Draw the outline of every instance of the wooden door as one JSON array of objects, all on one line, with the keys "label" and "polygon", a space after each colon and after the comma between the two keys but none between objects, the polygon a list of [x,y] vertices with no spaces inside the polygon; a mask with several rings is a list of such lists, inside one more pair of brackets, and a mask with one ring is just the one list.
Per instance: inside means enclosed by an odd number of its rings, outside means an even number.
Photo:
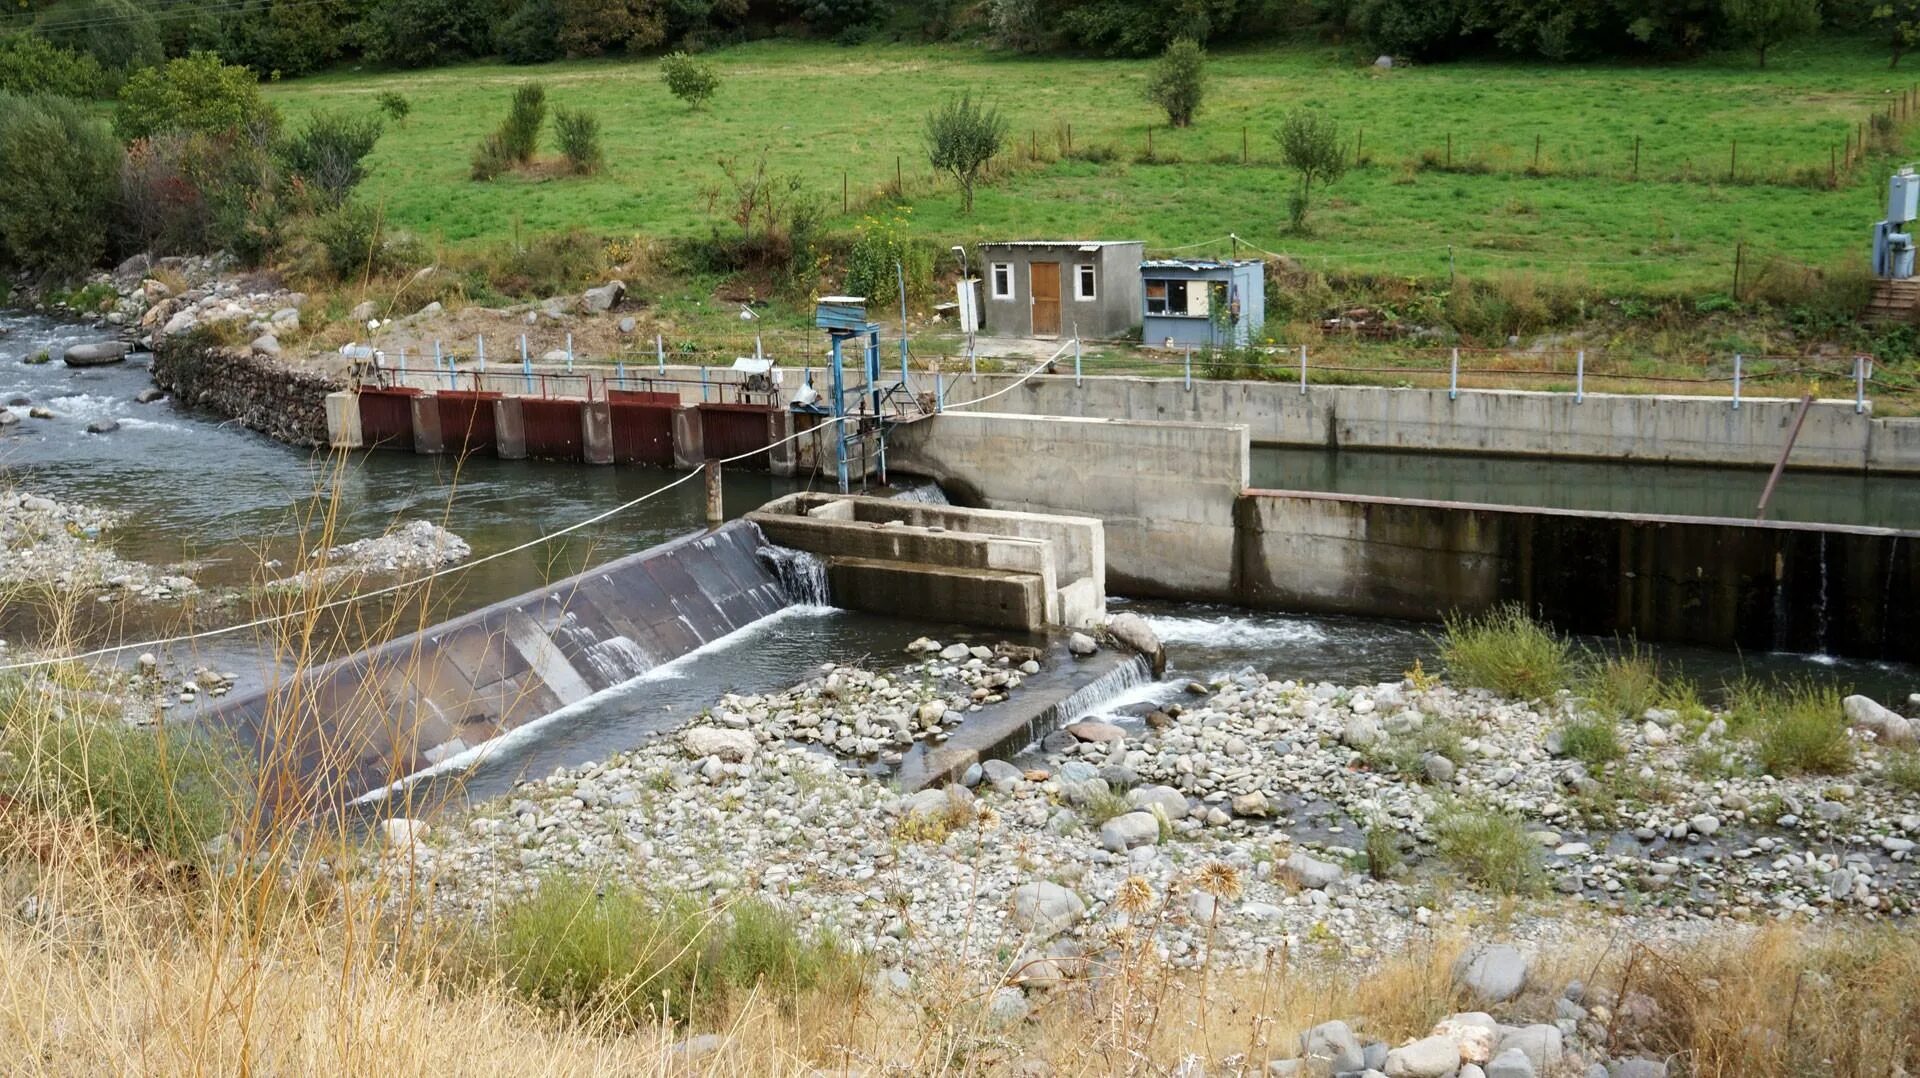
[{"label": "wooden door", "polygon": [[1052,337],[1061,334],[1061,285],[1060,262],[1031,262],[1030,267],[1030,288],[1032,300],[1032,334],[1037,337]]}]

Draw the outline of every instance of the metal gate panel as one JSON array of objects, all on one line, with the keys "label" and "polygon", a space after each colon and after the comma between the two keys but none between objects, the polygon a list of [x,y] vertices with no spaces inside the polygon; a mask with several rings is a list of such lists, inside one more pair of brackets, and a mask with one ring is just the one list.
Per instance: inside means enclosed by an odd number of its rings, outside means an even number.
[{"label": "metal gate panel", "polygon": [[[616,463],[639,463],[671,466],[674,461],[673,423],[674,405],[662,403],[640,403],[622,399],[626,394],[610,394],[609,408],[612,433],[613,458]],[[651,396],[675,396],[670,394],[647,394]]]},{"label": "metal gate panel", "polygon": [[609,400],[613,402],[653,404],[677,407],[680,403],[680,395],[675,392],[625,390],[610,389],[607,394]]},{"label": "metal gate panel", "polygon": [[497,447],[493,402],[503,396],[500,392],[484,391],[440,390],[435,395],[436,407],[440,416],[442,437],[446,451],[455,453],[495,451]]},{"label": "metal gate panel", "polygon": [[698,406],[701,414],[705,456],[709,459],[725,459],[748,453],[752,455],[736,463],[744,467],[765,469],[770,467],[769,454],[765,451],[769,438],[771,406],[755,404],[729,404],[703,403]]},{"label": "metal gate panel", "polygon": [[583,459],[582,401],[571,399],[520,398],[520,402],[526,454],[532,458],[577,461]]},{"label": "metal gate panel", "polygon": [[402,387],[362,387],[357,393],[363,445],[411,451],[414,447],[414,435],[412,422],[411,399],[421,393],[418,389]]}]

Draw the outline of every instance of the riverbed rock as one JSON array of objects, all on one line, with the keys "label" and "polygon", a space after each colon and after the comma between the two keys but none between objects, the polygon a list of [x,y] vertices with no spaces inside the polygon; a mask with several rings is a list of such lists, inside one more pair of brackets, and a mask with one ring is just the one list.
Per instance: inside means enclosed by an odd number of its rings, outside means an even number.
[{"label": "riverbed rock", "polygon": [[1185,818],[1189,809],[1186,796],[1173,787],[1155,784],[1137,787],[1128,791],[1126,797],[1130,807],[1150,811],[1157,806],[1169,821]]},{"label": "riverbed rock", "polygon": [[54,414],[47,408],[43,406],[31,406],[28,411],[28,418],[46,420],[54,418]]},{"label": "riverbed rock", "polygon": [[1165,671],[1166,659],[1164,647],[1157,635],[1143,617],[1131,612],[1124,612],[1110,618],[1107,624],[1107,631],[1116,641],[1146,658],[1155,677],[1161,676]]},{"label": "riverbed rock", "polygon": [[1847,720],[1853,727],[1873,733],[1877,741],[1885,744],[1910,745],[1916,743],[1916,734],[1912,723],[1904,717],[1864,695],[1850,695],[1843,700],[1843,707]]},{"label": "riverbed rock", "polygon": [[1035,881],[1015,887],[1010,897],[1012,919],[1016,927],[1024,931],[1045,935],[1057,934],[1076,925],[1086,912],[1086,903],[1074,892],[1050,881]]},{"label": "riverbed rock", "polygon": [[1462,1062],[1455,1041],[1443,1036],[1431,1036],[1394,1049],[1387,1056],[1384,1072],[1389,1078],[1442,1078],[1455,1072]]},{"label": "riverbed rock", "polygon": [[1285,874],[1302,888],[1313,890],[1323,890],[1337,883],[1344,875],[1344,871],[1339,865],[1313,857],[1304,851],[1296,850],[1287,859],[1283,867]]},{"label": "riverbed rock", "polygon": [[1525,984],[1529,969],[1529,961],[1517,948],[1506,944],[1479,944],[1471,948],[1457,960],[1453,970],[1453,981],[1483,1003],[1500,1003],[1518,996]]},{"label": "riverbed rock", "polygon": [[1098,650],[1098,644],[1091,636],[1082,632],[1075,632],[1070,635],[1068,647],[1071,654],[1082,657],[1094,655]]},{"label": "riverbed rock", "polygon": [[1494,1051],[1496,1057],[1515,1052],[1523,1054],[1537,1071],[1553,1072],[1559,1067],[1563,1054],[1563,1035],[1556,1025],[1540,1023],[1509,1030],[1500,1039]]},{"label": "riverbed rock", "polygon": [[1134,848],[1153,844],[1159,840],[1160,824],[1150,811],[1133,811],[1113,817],[1101,825],[1099,832],[1102,846],[1112,852],[1123,853]]},{"label": "riverbed rock", "polygon": [[1090,743],[1104,743],[1123,742],[1127,737],[1124,729],[1115,724],[1098,720],[1088,719],[1077,722],[1065,727],[1066,731],[1080,741]]},{"label": "riverbed rock", "polygon": [[599,287],[588,289],[582,294],[580,302],[581,309],[587,313],[601,313],[612,309],[622,301],[628,289],[623,280],[613,280]]},{"label": "riverbed rock", "polygon": [[1664,1061],[1637,1057],[1613,1061],[1608,1067],[1607,1071],[1609,1078],[1668,1078],[1668,1067]]},{"label": "riverbed rock", "polygon": [[0,428],[11,427],[19,424],[21,420],[20,416],[8,409],[0,409]]},{"label": "riverbed rock", "polygon": [[690,755],[699,758],[714,756],[728,762],[744,762],[751,759],[756,749],[756,740],[750,731],[711,726],[699,726],[686,729],[681,736],[681,743]]},{"label": "riverbed rock", "polygon": [[1538,1072],[1530,1058],[1523,1052],[1517,1049],[1509,1049],[1502,1052],[1490,1061],[1485,1068],[1486,1078],[1535,1078]]},{"label": "riverbed rock", "polygon": [[430,833],[430,825],[422,820],[400,817],[381,820],[380,829],[383,840],[388,849],[410,850]]},{"label": "riverbed rock", "polygon": [[1009,794],[1015,791],[1025,779],[1022,770],[1007,761],[996,759],[989,759],[982,764],[984,781],[1000,793]]},{"label": "riverbed rock", "polygon": [[120,429],[120,424],[118,420],[111,418],[102,418],[90,422],[85,426],[85,431],[90,434],[106,434],[114,432]]},{"label": "riverbed rock", "polygon": [[1304,1060],[1324,1062],[1327,1069],[1335,1073],[1361,1070],[1365,1066],[1362,1046],[1346,1022],[1334,1020],[1313,1027],[1301,1035],[1301,1055]]},{"label": "riverbed rock", "polygon": [[141,389],[133,398],[136,403],[143,404],[149,404],[166,399],[166,393],[158,388],[152,386]]},{"label": "riverbed rock", "polygon": [[131,350],[130,343],[119,341],[106,341],[79,344],[68,347],[63,354],[63,361],[70,367],[90,367],[122,362]]}]

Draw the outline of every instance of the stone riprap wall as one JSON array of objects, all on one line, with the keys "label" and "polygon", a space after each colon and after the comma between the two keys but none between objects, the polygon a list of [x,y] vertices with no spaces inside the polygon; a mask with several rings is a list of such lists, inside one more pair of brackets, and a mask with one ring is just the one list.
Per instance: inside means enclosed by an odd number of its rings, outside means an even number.
[{"label": "stone riprap wall", "polygon": [[209,717],[257,752],[266,767],[283,775],[296,809],[309,810],[353,799],[651,670],[790,605],[789,594],[759,554],[763,537],[751,524],[736,521],[710,533],[687,536],[339,660],[221,707]]},{"label": "stone riprap wall", "polygon": [[1108,591],[1131,595],[1199,599],[1231,599],[1234,540],[1234,503],[1249,481],[1250,451],[1245,426],[949,412],[897,427],[889,439],[890,467],[935,479],[958,504],[992,509],[1098,517],[1105,525]]},{"label": "stone riprap wall", "polygon": [[1540,612],[1562,630],[1765,651],[1813,652],[1873,659],[1920,660],[1920,610],[1910,600],[1920,592],[1920,531],[1519,508],[1373,497],[1255,490],[1240,499],[1235,598],[1245,605],[1281,610],[1435,619],[1451,611],[1478,611],[1511,599]]},{"label": "stone riprap wall", "polygon": [[326,396],[343,388],[339,381],[318,372],[291,367],[277,360],[241,349],[222,346],[200,334],[169,337],[156,344],[152,366],[153,381],[182,404],[215,412],[280,441],[303,447],[321,447],[329,444]]}]

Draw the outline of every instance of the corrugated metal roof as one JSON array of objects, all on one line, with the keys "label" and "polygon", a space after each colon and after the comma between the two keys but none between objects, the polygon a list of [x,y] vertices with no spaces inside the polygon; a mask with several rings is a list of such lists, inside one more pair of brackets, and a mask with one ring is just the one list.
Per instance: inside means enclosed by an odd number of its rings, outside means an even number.
[{"label": "corrugated metal roof", "polygon": [[1158,259],[1143,261],[1140,267],[1144,269],[1184,269],[1198,271],[1204,270],[1256,265],[1260,264],[1259,260],[1248,259],[1235,261],[1207,259]]},{"label": "corrugated metal roof", "polygon": [[997,241],[983,242],[977,245],[983,247],[1074,247],[1080,248],[1134,245],[1144,246],[1144,241],[1132,240],[1027,240],[1025,241]]}]

